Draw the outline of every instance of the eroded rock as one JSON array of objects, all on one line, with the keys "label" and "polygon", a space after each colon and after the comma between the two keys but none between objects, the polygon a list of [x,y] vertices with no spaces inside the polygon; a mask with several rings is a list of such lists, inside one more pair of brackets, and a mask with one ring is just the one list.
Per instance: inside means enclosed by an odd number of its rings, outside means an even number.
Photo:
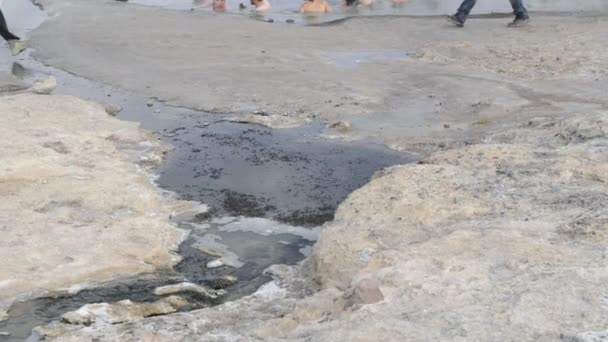
[{"label": "eroded rock", "polygon": [[559,126],[560,130],[556,135],[568,143],[577,143],[584,142],[589,140],[608,137],[608,112],[600,112],[583,119],[579,117],[572,118],[561,122]]},{"label": "eroded rock", "polygon": [[372,278],[365,278],[356,282],[353,286],[350,292],[347,296],[348,301],[351,306],[370,304],[376,303],[382,301],[384,297],[379,287],[380,283],[376,280]]},{"label": "eroded rock", "polygon": [[55,90],[57,86],[57,82],[55,77],[54,76],[50,76],[46,79],[41,81],[36,81],[29,90],[33,92],[33,93],[42,95],[46,95],[50,94]]},{"label": "eroded rock", "polygon": [[[220,334],[234,340],[393,341],[503,341],[549,341],[562,340],[601,341],[608,322],[605,305],[608,283],[605,252],[608,211],[605,205],[606,183],[590,174],[608,166],[608,161],[600,148],[607,142],[601,137],[565,144],[555,140],[551,129],[537,131],[522,130],[513,132],[517,139],[527,143],[480,144],[445,150],[430,156],[426,164],[395,167],[377,174],[370,183],[349,196],[339,209],[334,221],[325,225],[320,242],[313,250],[311,270],[303,267],[300,272],[318,281],[322,289],[311,293],[313,287],[294,286],[296,281],[276,280],[253,295],[234,302],[190,313],[142,320],[135,325],[117,325],[92,330],[70,330],[61,336],[80,337],[119,336],[124,334],[169,341],[160,331],[172,331],[172,338],[180,340],[212,338]],[[285,268],[275,267],[269,274],[284,274]]]},{"label": "eroded rock", "polygon": [[104,103],[104,108],[107,114],[111,116],[117,116],[121,111],[122,113],[123,108],[120,106],[107,103],[105,105]]},{"label": "eroded rock", "polygon": [[[120,121],[107,115],[102,106],[71,97],[23,94],[0,97],[0,135],[3,139],[0,149],[0,212],[12,214],[0,216],[0,229],[2,233],[0,252],[0,276],[2,280],[0,295],[0,310],[5,309],[17,298],[24,299],[65,288],[79,288],[79,284],[100,282],[170,267],[181,259],[174,252],[186,234],[169,222],[168,218],[173,209],[173,201],[165,200],[143,172],[139,171],[135,163],[144,150],[153,152],[159,148],[152,136],[140,129],[138,124]],[[119,148],[128,144],[143,144],[146,150],[138,146],[131,159],[130,154]]]},{"label": "eroded rock", "polygon": [[170,218],[174,222],[193,222],[197,223],[207,221],[211,216],[211,209],[208,205],[201,203],[194,205],[186,203],[187,207],[181,208],[172,213]]},{"label": "eroded rock", "polygon": [[42,147],[49,148],[60,154],[67,154],[70,152],[68,148],[63,142],[59,141],[56,141],[52,142],[45,142]]},{"label": "eroded rock", "polygon": [[129,300],[125,300],[110,304],[106,303],[88,304],[75,311],[68,312],[62,316],[62,320],[71,324],[76,324],[89,325],[93,323],[100,322],[111,324],[115,324],[125,322],[129,322],[151,316],[162,315],[175,312],[179,309],[189,304],[186,300],[178,296],[171,296],[152,303],[135,303]]}]

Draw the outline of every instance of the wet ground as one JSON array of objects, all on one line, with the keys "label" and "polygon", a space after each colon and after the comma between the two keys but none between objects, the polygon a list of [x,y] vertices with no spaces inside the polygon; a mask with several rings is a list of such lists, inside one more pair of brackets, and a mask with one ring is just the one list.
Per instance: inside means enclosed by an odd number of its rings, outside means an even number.
[{"label": "wet ground", "polygon": [[[33,327],[58,319],[65,313],[88,303],[113,302],[125,299],[150,302],[160,299],[152,293],[155,287],[186,280],[212,286],[224,275],[234,275],[240,280],[228,289],[229,295],[217,301],[194,297],[189,298],[192,304],[188,309],[195,309],[250,294],[270,278],[262,272],[272,264],[293,264],[303,259],[317,239],[321,224],[332,219],[336,207],[348,194],[366,183],[375,172],[387,166],[411,162],[413,157],[370,142],[345,143],[338,140],[326,140],[320,137],[334,132],[318,122],[307,127],[276,130],[256,125],[227,122],[223,114],[211,114],[170,106],[155,99],[141,97],[116,88],[81,78],[60,70],[45,66],[33,59],[28,52],[13,60],[4,49],[0,57],[0,68],[27,83],[53,75],[59,83],[55,93],[93,100],[119,109],[118,118],[140,122],[144,128],[158,132],[166,142],[174,146],[164,166],[159,169],[157,182],[162,188],[176,193],[178,197],[207,203],[212,209],[210,213],[179,224],[191,232],[189,238],[180,246],[179,253],[184,259],[173,271],[146,275],[71,294],[64,293],[15,304],[9,311],[9,319],[0,322],[0,332],[9,332],[10,336],[0,336],[0,341],[21,341],[28,337]],[[344,63],[345,67],[376,58],[399,58],[403,56],[357,56],[336,56],[336,63]]]},{"label": "wet ground", "polygon": [[[212,210],[210,215],[199,216],[197,220],[180,223],[181,227],[191,231],[190,237],[181,245],[179,253],[185,260],[177,265],[174,272],[150,275],[81,292],[75,295],[61,295],[16,304],[9,312],[9,319],[0,323],[0,331],[9,332],[11,337],[0,337],[2,341],[23,340],[35,326],[60,318],[63,313],[74,310],[87,303],[110,302],[126,299],[137,301],[154,301],[159,298],[151,293],[155,287],[183,280],[206,284],[224,275],[235,275],[239,280],[222,300],[230,300],[253,292],[269,278],[262,272],[272,264],[293,264],[303,259],[318,236],[317,226],[331,219],[338,204],[352,191],[365,184],[376,171],[391,165],[410,162],[414,159],[409,155],[392,151],[383,146],[364,142],[347,144],[339,141],[325,141],[319,136],[327,130],[318,123],[303,128],[276,130],[255,125],[226,122],[223,115],[202,113],[166,105],[155,100],[140,97],[41,65],[26,54],[10,66],[14,75],[27,81],[50,75],[57,77],[59,85],[55,93],[73,95],[123,108],[118,117],[128,120],[140,121],[145,128],[156,131],[175,149],[168,154],[166,164],[158,170],[158,184],[164,189],[175,192],[179,197],[209,204]],[[216,303],[195,297],[189,310]]]},{"label": "wet ground", "polygon": [[[247,15],[254,19],[263,20],[273,19],[273,21],[284,23],[288,21],[303,24],[318,24],[342,19],[355,16],[381,16],[392,15],[415,16],[429,16],[453,14],[463,0],[410,0],[402,4],[395,4],[390,0],[376,0],[372,7],[347,7],[344,0],[328,0],[333,9],[332,13],[321,15],[302,15],[298,12],[302,1],[284,0],[270,0],[273,10],[263,15],[258,15],[253,12],[249,2],[244,0],[228,0],[228,12]],[[531,11],[554,12],[578,12],[583,11],[604,12],[608,11],[608,3],[602,0],[588,1],[584,3],[562,0],[530,0],[525,3]],[[211,10],[210,6],[211,0],[130,0],[129,2],[135,4],[160,7],[175,10]],[[509,13],[512,11],[508,0],[493,1],[479,1],[472,14]],[[248,7],[244,10],[239,10],[240,2]]]},{"label": "wet ground", "polygon": [[[179,294],[189,301],[190,305],[181,309],[183,311],[198,309],[236,299],[253,292],[271,278],[263,273],[265,269],[274,264],[292,264],[302,259],[319,236],[319,229],[300,229],[266,220],[229,217],[219,219],[212,219],[203,223],[195,220],[181,223],[182,228],[191,230],[190,237],[180,246],[179,253],[184,259],[171,271],[149,274],[80,291],[76,294],[62,293],[27,301],[15,303],[9,311],[8,319],[0,322],[0,332],[8,332],[9,336],[0,336],[0,341],[23,341],[30,336],[32,328],[54,321],[59,321],[64,313],[75,310],[88,303],[115,302],[126,299],[136,302],[153,302],[163,298],[152,293],[156,287],[188,281],[214,288],[223,288],[222,276],[229,275],[237,277],[238,282],[227,288],[229,294],[217,300],[190,294]],[[201,249],[216,255],[222,254],[226,264],[215,267],[206,266],[218,258],[202,252]]]}]

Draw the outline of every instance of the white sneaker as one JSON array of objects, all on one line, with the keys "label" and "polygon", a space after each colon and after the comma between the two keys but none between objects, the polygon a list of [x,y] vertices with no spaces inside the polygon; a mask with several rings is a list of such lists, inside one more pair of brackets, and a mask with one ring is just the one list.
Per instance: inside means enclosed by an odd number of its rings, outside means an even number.
[{"label": "white sneaker", "polygon": [[8,42],[8,43],[13,56],[17,56],[18,55],[27,48],[27,41],[21,40],[12,40]]}]

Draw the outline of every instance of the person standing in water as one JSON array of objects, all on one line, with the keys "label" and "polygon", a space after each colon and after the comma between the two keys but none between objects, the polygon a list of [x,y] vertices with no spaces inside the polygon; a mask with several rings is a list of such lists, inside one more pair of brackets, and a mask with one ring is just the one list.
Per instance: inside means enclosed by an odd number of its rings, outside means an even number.
[{"label": "person standing in water", "polygon": [[[515,18],[512,22],[507,25],[510,27],[518,27],[525,26],[529,21],[529,16],[527,10],[524,6],[522,0],[510,0],[513,11]],[[458,10],[456,14],[448,17],[448,19],[450,22],[458,27],[463,27],[466,20],[476,3],[476,0],[464,0]]]},{"label": "person standing in water", "polygon": [[255,8],[256,12],[260,13],[264,13],[269,11],[271,10],[271,6],[268,0],[250,0],[251,5],[255,6]]},{"label": "person standing in water", "polygon": [[302,5],[300,9],[300,13],[328,13],[332,10],[330,5],[325,1],[327,0],[305,0],[304,4]]},{"label": "person standing in water", "polygon": [[213,0],[213,4],[212,5],[213,11],[218,12],[224,12],[228,9],[227,8],[226,0]]},{"label": "person standing in water", "polygon": [[15,44],[20,41],[20,38],[9,31],[7,23],[3,14],[2,10],[0,8],[0,34],[2,37],[9,45],[14,56],[18,54],[25,48],[23,44]]}]

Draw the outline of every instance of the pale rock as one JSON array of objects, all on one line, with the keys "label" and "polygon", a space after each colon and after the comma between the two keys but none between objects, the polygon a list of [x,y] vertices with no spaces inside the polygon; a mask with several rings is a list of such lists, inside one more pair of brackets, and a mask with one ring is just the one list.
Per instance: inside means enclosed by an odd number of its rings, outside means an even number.
[{"label": "pale rock", "polygon": [[376,303],[382,301],[384,297],[379,287],[380,285],[378,281],[372,278],[363,278],[355,283],[350,291],[347,295],[347,299],[350,305],[352,306],[370,304]]},{"label": "pale rock", "polygon": [[123,109],[122,107],[118,105],[114,105],[109,103],[105,103],[107,104],[104,104],[104,108],[107,114],[111,116],[117,116]]},{"label": "pale rock", "polygon": [[181,208],[172,213],[170,219],[174,222],[180,223],[181,222],[187,222],[204,221],[211,217],[210,209],[212,209],[206,204],[200,203],[193,205],[188,205],[187,207]]},{"label": "pale rock", "polygon": [[129,300],[124,300],[110,304],[106,303],[88,304],[75,311],[68,312],[62,316],[62,320],[71,324],[75,324],[88,325],[99,322],[109,324],[115,324],[125,322],[129,322],[151,316],[157,316],[175,312],[179,309],[188,305],[189,303],[181,297],[175,296],[171,296],[152,303],[135,303]]},{"label": "pale rock", "polygon": [[226,264],[223,258],[219,258],[217,259],[216,259],[207,263],[206,266],[208,268],[218,268],[226,265]]},{"label": "pale rock", "polygon": [[170,295],[178,293],[195,293],[213,299],[217,298],[226,294],[225,290],[216,290],[200,285],[188,282],[183,282],[183,283],[159,287],[154,290],[154,294],[159,296]]},{"label": "pale rock", "polygon": [[335,288],[331,288],[322,291],[309,298],[303,299],[297,303],[293,313],[290,318],[300,323],[318,321],[328,315],[334,315],[343,311],[346,305],[343,294],[343,292]]},{"label": "pale rock", "polygon": [[[120,121],[107,115],[102,106],[72,97],[19,94],[21,95],[0,97],[0,135],[3,139],[0,149],[0,212],[12,214],[0,216],[0,228],[3,226],[0,253],[0,287],[0,310],[7,310],[13,301],[64,289],[90,287],[97,283],[154,272],[158,269],[166,269],[179,262],[180,258],[175,252],[187,233],[168,221],[174,201],[163,197],[122,147],[126,144],[149,144],[150,153],[159,149],[153,136],[139,128],[137,123]],[[142,153],[139,146],[133,154]]]},{"label": "pale rock", "polygon": [[222,251],[220,251],[208,248],[209,247],[206,247],[202,246],[197,248],[203,253],[213,257],[221,258],[224,254]]},{"label": "pale rock", "polygon": [[30,89],[33,93],[43,95],[48,95],[52,93],[56,88],[57,86],[57,82],[55,77],[53,76],[49,76],[48,78],[42,81],[36,81],[32,86]]},{"label": "pale rock", "polygon": [[369,184],[351,194],[335,213],[335,220],[324,227],[323,235],[313,249],[313,259],[316,269],[315,278],[325,287],[338,286],[348,286],[358,270],[366,265],[369,259],[359,257],[373,250],[390,249],[398,244],[422,242],[448,228],[450,223],[483,216],[491,210],[491,202],[482,200],[474,191],[474,184],[478,181],[473,172],[467,169],[445,165],[408,165],[389,168],[375,176]]},{"label": "pale rock", "polygon": [[608,111],[604,111],[589,115],[588,113],[584,119],[576,116],[561,122],[559,126],[559,131],[556,135],[568,143],[578,143],[594,139],[605,138],[608,136]]}]

